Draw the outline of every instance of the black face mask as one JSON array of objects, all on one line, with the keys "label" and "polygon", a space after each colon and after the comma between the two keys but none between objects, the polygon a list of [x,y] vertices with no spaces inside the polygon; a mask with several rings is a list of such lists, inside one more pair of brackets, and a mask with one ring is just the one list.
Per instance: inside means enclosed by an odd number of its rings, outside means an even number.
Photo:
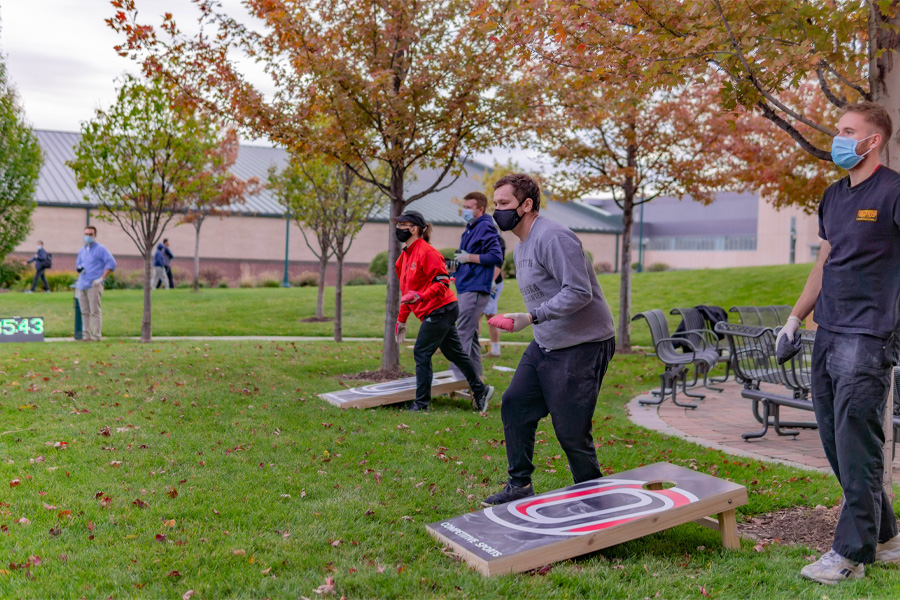
[{"label": "black face mask", "polygon": [[404,243],[408,241],[412,236],[412,232],[407,229],[401,229],[397,228],[395,231],[395,237],[399,242]]},{"label": "black face mask", "polygon": [[493,217],[498,227],[502,231],[508,231],[514,229],[519,223],[522,220],[523,216],[518,214],[517,209],[522,204],[520,203],[515,209],[495,210],[493,214]]}]

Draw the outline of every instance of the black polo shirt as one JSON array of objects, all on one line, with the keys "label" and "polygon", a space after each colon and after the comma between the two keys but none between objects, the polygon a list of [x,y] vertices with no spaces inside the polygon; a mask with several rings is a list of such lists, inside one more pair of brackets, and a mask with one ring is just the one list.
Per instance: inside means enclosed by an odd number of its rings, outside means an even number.
[{"label": "black polo shirt", "polygon": [[824,265],[822,287],[815,308],[815,321],[821,327],[833,332],[863,334],[887,338],[900,327],[900,174],[881,165],[870,177],[853,188],[847,176],[827,188],[819,207],[819,236],[831,243],[831,251]]}]

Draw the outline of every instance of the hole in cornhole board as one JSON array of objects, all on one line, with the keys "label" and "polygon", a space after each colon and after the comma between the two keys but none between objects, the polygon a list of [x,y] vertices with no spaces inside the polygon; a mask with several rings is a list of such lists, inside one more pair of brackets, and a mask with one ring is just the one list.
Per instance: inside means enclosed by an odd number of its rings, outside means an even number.
[{"label": "hole in cornhole board", "polygon": [[734,509],[747,503],[747,489],[741,485],[668,463],[657,463],[514,501],[427,525],[428,533],[452,548],[453,552],[485,576],[528,571],[550,563],[570,559],[691,522],[719,531],[725,548],[740,548]]},{"label": "hole in cornhole board", "polygon": [[643,484],[643,489],[648,490],[658,490],[669,489],[677,486],[676,482],[669,481],[660,480],[656,481],[649,481]]}]

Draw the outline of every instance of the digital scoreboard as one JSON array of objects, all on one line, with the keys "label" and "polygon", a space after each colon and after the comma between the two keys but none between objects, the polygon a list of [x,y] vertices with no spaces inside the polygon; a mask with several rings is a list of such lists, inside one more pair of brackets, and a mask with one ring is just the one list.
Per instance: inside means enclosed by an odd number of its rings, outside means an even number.
[{"label": "digital scoreboard", "polygon": [[44,341],[44,317],[8,317],[6,318],[0,318],[0,343],[5,342],[40,342]]}]

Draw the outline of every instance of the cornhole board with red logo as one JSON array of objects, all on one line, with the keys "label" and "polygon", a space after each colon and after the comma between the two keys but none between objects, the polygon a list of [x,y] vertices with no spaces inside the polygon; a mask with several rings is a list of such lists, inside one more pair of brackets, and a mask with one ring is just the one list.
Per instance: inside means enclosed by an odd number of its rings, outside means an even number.
[{"label": "cornhole board with red logo", "polygon": [[[414,400],[416,395],[416,381],[415,376],[403,379],[357,387],[353,387],[338,391],[320,394],[319,396],[332,404],[341,408],[367,408]],[[457,378],[450,370],[434,373],[431,388],[432,396],[447,394],[453,395],[460,390],[468,389],[469,385],[464,378]]]},{"label": "cornhole board with red logo", "polygon": [[526,571],[551,563],[579,556],[690,522],[694,522],[719,531],[725,548],[736,549],[740,547],[734,509],[747,503],[747,492],[744,486],[667,463],[657,463],[651,465],[582,483],[427,525],[427,531],[434,537],[452,547],[454,552],[482,574],[488,576]]}]

